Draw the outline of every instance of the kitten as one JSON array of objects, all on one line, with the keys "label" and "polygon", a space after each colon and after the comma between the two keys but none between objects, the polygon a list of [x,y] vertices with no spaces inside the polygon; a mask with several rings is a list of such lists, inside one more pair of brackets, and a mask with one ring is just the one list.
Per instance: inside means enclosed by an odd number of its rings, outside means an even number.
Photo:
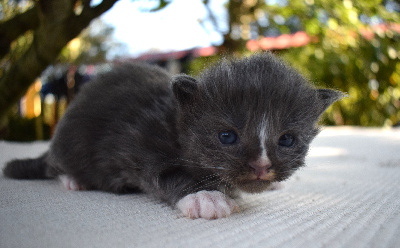
[{"label": "kitten", "polygon": [[15,160],[8,163],[4,170],[4,176],[21,179],[42,179],[59,177],[65,187],[71,190],[99,190],[121,193],[136,191],[144,191],[178,208],[188,217],[211,219],[225,217],[239,209],[232,198],[238,190],[252,193],[264,191],[273,183],[287,179],[295,170],[303,165],[310,143],[319,131],[317,124],[320,115],[335,101],[342,97],[342,93],[328,89],[314,89],[302,76],[269,53],[263,53],[239,60],[225,60],[204,71],[197,79],[184,75],[172,76],[158,67],[141,64],[124,64],[101,76],[86,85],[71,104],[56,129],[49,151],[36,159]]}]

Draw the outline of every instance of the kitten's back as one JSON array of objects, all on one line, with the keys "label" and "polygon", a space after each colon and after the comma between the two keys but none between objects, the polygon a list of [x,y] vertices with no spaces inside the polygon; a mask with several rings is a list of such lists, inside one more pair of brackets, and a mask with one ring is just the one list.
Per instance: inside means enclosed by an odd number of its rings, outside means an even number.
[{"label": "kitten's back", "polygon": [[[172,156],[177,153],[177,144],[171,141],[176,140],[175,119],[175,104],[170,85],[170,75],[164,70],[158,67],[144,64],[124,64],[116,67],[111,71],[99,76],[93,81],[87,84],[73,101],[58,126],[53,138],[47,161],[51,166],[50,174],[54,176],[65,174],[72,176],[78,183],[83,185],[88,189],[92,188],[118,192],[122,191],[121,186],[127,187],[137,185],[139,179],[132,175],[139,177],[142,166],[151,164],[155,161],[167,160],[168,154]],[[92,165],[96,165],[96,170],[90,169]],[[163,153],[158,153],[154,151],[163,151]]]}]

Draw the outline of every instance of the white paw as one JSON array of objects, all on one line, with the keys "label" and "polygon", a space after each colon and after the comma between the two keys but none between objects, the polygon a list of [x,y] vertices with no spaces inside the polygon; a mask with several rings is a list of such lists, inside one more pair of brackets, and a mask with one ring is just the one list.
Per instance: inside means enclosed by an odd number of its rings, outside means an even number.
[{"label": "white paw", "polygon": [[238,212],[239,208],[235,201],[222,193],[218,191],[199,191],[199,192],[187,195],[180,200],[175,206],[186,216],[193,219],[199,218],[210,219],[214,219],[221,218],[229,216],[232,212]]},{"label": "white paw", "polygon": [[67,175],[60,175],[59,178],[62,184],[65,189],[70,190],[76,191],[79,190],[84,190],[85,188],[77,184],[77,182],[71,177]]}]

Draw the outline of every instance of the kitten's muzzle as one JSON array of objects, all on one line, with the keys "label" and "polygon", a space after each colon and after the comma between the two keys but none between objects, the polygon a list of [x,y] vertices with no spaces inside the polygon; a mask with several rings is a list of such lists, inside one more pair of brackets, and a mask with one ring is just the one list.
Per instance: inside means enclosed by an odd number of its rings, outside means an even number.
[{"label": "kitten's muzzle", "polygon": [[267,180],[271,181],[275,178],[275,174],[273,170],[270,169],[272,165],[270,161],[267,157],[262,157],[254,161],[250,162],[248,165],[251,169],[253,173],[253,174],[250,179],[257,180]]}]

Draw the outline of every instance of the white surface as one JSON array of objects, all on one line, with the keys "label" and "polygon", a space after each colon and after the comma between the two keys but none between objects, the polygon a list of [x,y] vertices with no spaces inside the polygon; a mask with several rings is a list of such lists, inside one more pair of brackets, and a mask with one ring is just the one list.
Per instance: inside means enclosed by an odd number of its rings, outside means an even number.
[{"label": "white surface", "polygon": [[[215,220],[192,220],[182,217],[177,210],[173,210],[164,204],[150,198],[143,194],[131,195],[117,195],[93,191],[84,191],[74,192],[63,190],[59,183],[53,180],[41,181],[22,181],[0,178],[0,247],[194,247],[400,247],[400,129],[387,130],[341,127],[325,129],[313,143],[308,159],[308,166],[300,170],[278,190],[254,195],[245,195],[238,201],[241,211],[227,218]],[[20,158],[38,155],[47,149],[48,143],[19,144],[0,141],[0,167],[4,166],[5,162],[13,158]]]}]

